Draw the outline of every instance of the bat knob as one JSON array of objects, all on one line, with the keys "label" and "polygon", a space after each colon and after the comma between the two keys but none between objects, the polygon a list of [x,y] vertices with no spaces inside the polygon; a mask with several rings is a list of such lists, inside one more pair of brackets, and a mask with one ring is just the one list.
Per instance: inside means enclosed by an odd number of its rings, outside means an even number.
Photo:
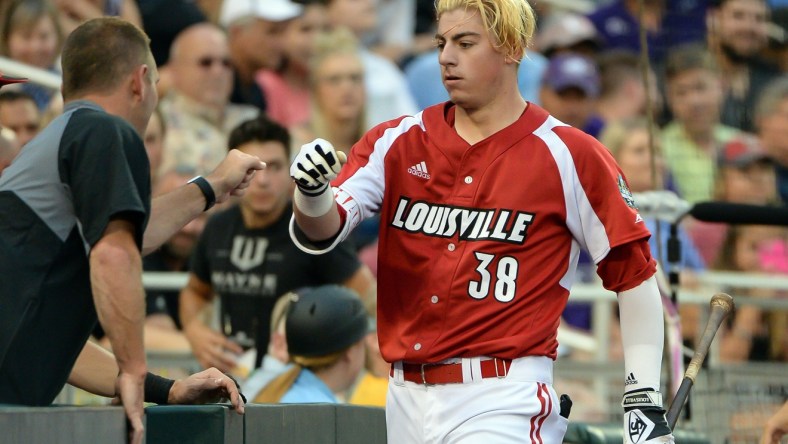
[{"label": "bat knob", "polygon": [[721,308],[726,314],[731,312],[735,306],[733,297],[725,293],[717,293],[711,298],[710,305],[713,310],[716,306],[717,307]]}]

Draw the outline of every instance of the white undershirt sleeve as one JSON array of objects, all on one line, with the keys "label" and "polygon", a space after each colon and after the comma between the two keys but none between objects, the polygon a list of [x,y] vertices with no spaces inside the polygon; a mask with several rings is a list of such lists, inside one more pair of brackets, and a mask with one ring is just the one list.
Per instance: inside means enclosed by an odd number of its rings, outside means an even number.
[{"label": "white undershirt sleeve", "polygon": [[656,282],[656,278],[653,276],[634,288],[618,293],[621,333],[624,353],[626,378],[625,392],[640,389],[649,388],[656,391],[660,390],[661,367],[664,339],[664,325],[662,301]]}]

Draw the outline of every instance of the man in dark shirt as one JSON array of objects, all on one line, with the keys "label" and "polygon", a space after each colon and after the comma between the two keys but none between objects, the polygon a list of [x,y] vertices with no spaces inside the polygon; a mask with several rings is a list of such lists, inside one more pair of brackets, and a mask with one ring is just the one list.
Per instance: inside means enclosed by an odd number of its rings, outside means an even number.
[{"label": "man in dark shirt", "polygon": [[[182,226],[213,204],[243,192],[256,171],[265,167],[258,158],[234,151],[212,173],[151,202],[148,158],[141,137],[158,100],[155,84],[159,78],[146,35],[136,26],[116,18],[100,18],[81,24],[66,40],[62,53],[64,113],[33,139],[0,178],[0,307],[0,403],[39,405],[51,404],[67,381],[93,393],[120,398],[128,416],[134,442],[142,440],[143,399],[160,403],[185,399],[174,397],[172,381],[157,389],[150,388],[143,345],[144,296],[141,277],[141,255],[156,248]],[[115,360],[86,341],[98,318],[109,336]]]},{"label": "man in dark shirt", "polygon": [[749,132],[754,132],[755,128],[753,115],[757,99],[765,86],[772,80],[780,76],[779,70],[759,57],[768,44],[768,26],[769,6],[765,0],[713,0],[709,11],[708,44],[724,79],[724,99],[720,117],[721,123]]},{"label": "man in dark shirt", "polygon": [[[252,347],[257,349],[255,367],[259,366],[269,342],[271,312],[278,296],[301,287],[328,284],[340,284],[351,288],[365,299],[374,288],[374,280],[369,270],[359,262],[353,249],[345,244],[324,256],[314,256],[301,251],[289,240],[292,186],[288,171],[290,138],[286,129],[264,117],[242,123],[231,134],[228,146],[258,157],[266,163],[266,170],[255,177],[239,204],[213,216],[208,222],[193,252],[189,280],[181,294],[180,303],[181,320],[195,356],[203,366],[215,366],[224,371],[232,370],[236,364],[237,355]],[[220,332],[205,325],[199,315],[217,293],[221,299]]]}]

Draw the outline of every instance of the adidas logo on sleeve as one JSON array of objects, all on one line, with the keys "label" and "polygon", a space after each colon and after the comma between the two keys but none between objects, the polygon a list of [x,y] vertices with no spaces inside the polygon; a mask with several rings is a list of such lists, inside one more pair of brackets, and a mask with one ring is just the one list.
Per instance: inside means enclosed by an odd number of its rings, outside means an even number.
[{"label": "adidas logo on sleeve", "polygon": [[424,179],[430,179],[430,174],[428,173],[426,163],[423,161],[419,163],[410,167],[407,171],[411,174],[415,176],[420,177]]}]

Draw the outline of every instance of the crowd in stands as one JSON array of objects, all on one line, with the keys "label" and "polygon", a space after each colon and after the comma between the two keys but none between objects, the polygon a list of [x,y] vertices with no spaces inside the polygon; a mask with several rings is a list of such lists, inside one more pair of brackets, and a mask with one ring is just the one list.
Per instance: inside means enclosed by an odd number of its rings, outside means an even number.
[{"label": "crowd in stands", "polygon": [[[440,51],[432,44],[435,31],[431,0],[6,0],[0,12],[0,56],[57,74],[61,47],[67,34],[83,21],[102,15],[115,15],[142,27],[151,38],[151,47],[160,71],[159,105],[143,137],[149,157],[154,194],[163,193],[215,168],[232,147],[257,156],[268,164],[241,199],[219,205],[178,232],[160,250],[145,259],[144,270],[188,272],[189,280],[183,291],[149,291],[147,302],[146,346],[152,349],[191,351],[201,365],[234,373],[244,381],[248,398],[274,402],[328,401],[383,405],[388,369],[378,350],[374,328],[376,220],[362,226],[347,244],[324,256],[310,256],[297,249],[288,236],[293,186],[289,173],[290,160],[302,144],[321,137],[347,153],[365,131],[385,121],[412,114],[449,98],[441,83]],[[537,6],[539,26],[534,45],[519,66],[519,88],[525,99],[602,141],[623,170],[622,193],[668,189],[692,204],[710,200],[783,207],[788,201],[788,5],[776,0],[646,0],[640,12],[637,0],[566,2],[543,0]],[[687,280],[707,269],[788,275],[788,228],[703,223],[686,217],[678,231],[683,247],[681,265]],[[5,87],[0,94],[0,172],[38,131],[63,110],[59,92],[33,82]],[[788,312],[741,308],[721,333],[721,358],[728,362],[755,360],[788,362]],[[326,304],[344,304],[365,311],[335,335],[320,335],[336,325],[311,325],[305,305],[318,294]],[[564,319],[575,328],[590,329],[590,307],[570,302]],[[668,223],[646,218],[652,232],[663,232],[651,242],[655,257],[666,258]],[[746,291],[757,298],[787,298],[787,291]],[[316,336],[308,347],[286,333],[290,331]],[[214,299],[221,307],[210,317]]]}]

